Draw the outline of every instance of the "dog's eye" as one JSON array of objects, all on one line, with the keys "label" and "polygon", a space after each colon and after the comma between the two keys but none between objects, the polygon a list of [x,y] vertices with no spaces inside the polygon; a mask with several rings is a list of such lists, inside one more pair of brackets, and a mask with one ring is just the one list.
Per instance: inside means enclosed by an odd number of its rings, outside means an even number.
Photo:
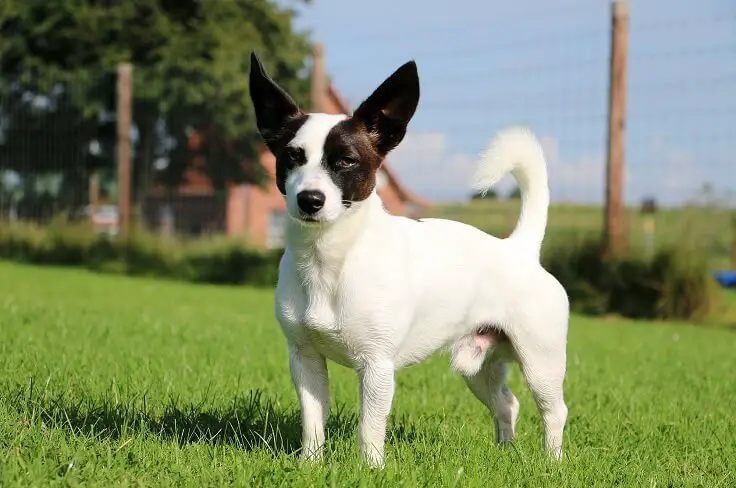
[{"label": "dog's eye", "polygon": [[357,165],[358,163],[357,161],[351,158],[347,157],[345,157],[338,159],[335,164],[337,168],[342,170],[346,169],[350,169]]},{"label": "dog's eye", "polygon": [[303,159],[303,153],[301,149],[292,147],[286,147],[283,151],[281,155],[282,157],[289,167],[293,167],[297,165],[302,163]]},{"label": "dog's eye", "polygon": [[284,152],[284,157],[289,160],[292,161],[296,161],[298,156],[297,152],[299,152],[294,148],[288,147]]}]

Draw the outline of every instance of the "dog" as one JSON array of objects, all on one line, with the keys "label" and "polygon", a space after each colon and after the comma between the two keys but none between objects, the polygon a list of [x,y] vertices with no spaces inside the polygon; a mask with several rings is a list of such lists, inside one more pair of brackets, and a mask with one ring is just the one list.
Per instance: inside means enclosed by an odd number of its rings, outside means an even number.
[{"label": "dog", "polygon": [[461,374],[473,394],[491,411],[499,445],[514,441],[519,402],[506,384],[508,364],[517,361],[543,418],[545,447],[555,460],[562,457],[563,434],[568,412],[563,396],[569,305],[568,296],[562,285],[540,265],[540,251],[546,228],[550,193],[544,154],[531,130],[516,126],[498,133],[480,159],[472,187],[485,192],[507,173],[513,174],[520,187],[522,202],[518,224],[510,236],[501,240],[466,224],[444,219],[414,219],[389,215],[376,191],[376,174],[387,155],[402,141],[419,102],[419,77],[415,61],[408,61],[384,80],[351,116],[303,112],[291,96],[272,79],[253,52],[249,75],[250,94],[261,138],[276,158],[276,183],[286,202],[285,249],[280,262],[274,312],[288,344],[290,372],[302,412],[302,459],[320,460],[323,456],[329,401],[327,359],[356,370],[360,385],[359,446],[362,459],[374,467],[384,467],[385,435],[395,389],[395,370],[419,362],[441,349],[451,350],[452,368]]}]

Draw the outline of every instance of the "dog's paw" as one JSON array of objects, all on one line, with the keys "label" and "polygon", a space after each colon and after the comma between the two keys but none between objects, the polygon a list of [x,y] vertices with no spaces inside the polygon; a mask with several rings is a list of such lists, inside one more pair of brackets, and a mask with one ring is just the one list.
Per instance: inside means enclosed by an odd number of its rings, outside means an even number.
[{"label": "dog's paw", "polygon": [[368,468],[378,470],[382,470],[385,466],[385,462],[383,456],[377,454],[373,452],[373,453],[369,452],[365,452],[362,457],[364,462]]},{"label": "dog's paw", "polygon": [[550,459],[555,463],[560,462],[563,460],[563,451],[561,446],[558,447],[548,448],[547,453]]},{"label": "dog's paw", "polygon": [[299,456],[299,462],[303,464],[312,464],[321,462],[323,458],[323,452],[321,448],[316,450],[302,450]]}]

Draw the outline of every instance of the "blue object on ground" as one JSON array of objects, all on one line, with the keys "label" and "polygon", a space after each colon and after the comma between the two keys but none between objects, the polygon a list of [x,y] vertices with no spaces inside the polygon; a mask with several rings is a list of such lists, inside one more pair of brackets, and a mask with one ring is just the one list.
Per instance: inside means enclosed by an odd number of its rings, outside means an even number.
[{"label": "blue object on ground", "polygon": [[722,286],[726,288],[736,287],[736,271],[720,271],[713,273],[713,275],[717,282]]}]

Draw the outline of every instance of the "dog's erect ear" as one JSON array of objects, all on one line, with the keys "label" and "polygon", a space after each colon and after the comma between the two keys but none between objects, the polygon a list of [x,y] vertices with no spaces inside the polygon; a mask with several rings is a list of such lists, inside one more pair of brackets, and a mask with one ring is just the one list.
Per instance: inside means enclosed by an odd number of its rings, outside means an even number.
[{"label": "dog's erect ear", "polygon": [[410,61],[401,66],[380,85],[355,111],[353,118],[363,124],[373,139],[376,148],[379,154],[384,156],[398,145],[405,135],[407,127],[417,108],[420,92],[417,68],[415,61]]},{"label": "dog's erect ear", "polygon": [[250,95],[255,112],[258,129],[264,141],[269,147],[278,140],[287,122],[298,116],[302,113],[295,101],[285,90],[272,80],[262,65],[255,52],[251,52],[251,59],[249,79]]}]

